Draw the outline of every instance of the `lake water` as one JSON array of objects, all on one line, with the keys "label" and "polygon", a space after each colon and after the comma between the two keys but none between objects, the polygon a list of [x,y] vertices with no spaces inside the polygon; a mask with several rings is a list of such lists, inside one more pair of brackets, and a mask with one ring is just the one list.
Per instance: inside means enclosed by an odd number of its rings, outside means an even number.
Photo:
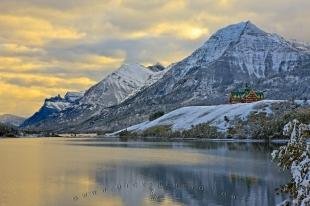
[{"label": "lake water", "polygon": [[92,206],[140,206],[157,205],[168,206],[172,205],[231,206],[263,206],[274,205],[282,200],[283,196],[275,194],[275,189],[289,179],[288,174],[282,172],[271,162],[270,155],[271,150],[279,145],[266,145],[262,143],[240,143],[203,141],[205,142],[125,142],[91,138],[70,139],[60,138],[23,138],[19,139],[0,139],[0,206],[57,206],[68,205],[79,206],[83,205]]}]

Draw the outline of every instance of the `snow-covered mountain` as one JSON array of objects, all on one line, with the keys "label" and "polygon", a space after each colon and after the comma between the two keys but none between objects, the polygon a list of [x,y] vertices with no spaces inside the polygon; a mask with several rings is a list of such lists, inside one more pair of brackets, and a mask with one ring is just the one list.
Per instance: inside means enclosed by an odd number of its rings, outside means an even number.
[{"label": "snow-covered mountain", "polygon": [[26,118],[14,115],[8,114],[2,114],[4,115],[0,115],[0,123],[7,125],[18,127],[19,126],[24,122]]},{"label": "snow-covered mountain", "polygon": [[[55,117],[46,120],[32,126],[41,129],[80,130],[84,131],[93,130],[118,130],[146,120],[150,114],[161,110],[168,112],[184,106],[201,105],[215,105],[227,102],[227,96],[231,90],[242,87],[247,83],[259,90],[264,91],[267,99],[287,99],[296,98],[301,99],[305,97],[310,98],[310,53],[307,44],[294,41],[289,41],[278,35],[266,32],[256,26],[252,22],[247,21],[225,27],[214,34],[199,48],[186,58],[169,66],[169,70],[162,76],[163,71],[158,75],[150,75],[150,71],[145,71],[138,65],[124,67],[140,75],[134,75],[134,79],[129,78],[127,72],[122,72],[122,67],[116,74],[112,74],[86,92],[85,97],[81,98],[82,103],[65,110]],[[154,72],[161,66],[147,68]],[[135,86],[142,87],[136,90]],[[142,75],[139,71],[144,71]],[[132,85],[134,89],[129,89]],[[127,98],[124,93],[128,94]]]},{"label": "snow-covered mountain", "polygon": [[81,98],[80,104],[95,105],[99,105],[102,107],[107,107],[119,104],[129,97],[134,95],[143,88],[148,86],[152,84],[162,77],[165,71],[164,68],[160,70],[154,70],[148,69],[143,66],[139,64],[123,64],[117,71],[113,72],[97,84],[92,87],[87,91],[82,99]]},{"label": "snow-covered mountain", "polygon": [[110,74],[98,83],[90,88],[85,93],[69,92],[67,93],[64,98],[58,96],[46,99],[44,104],[38,112],[28,119],[25,122],[22,127],[27,128],[31,128],[33,129],[42,127],[51,129],[55,126],[59,124],[67,126],[71,124],[76,124],[84,121],[96,114],[100,113],[102,109],[119,104],[128,98],[134,95],[138,92],[151,85],[163,76],[166,71],[164,67],[159,64],[147,68],[139,64],[134,63],[132,64],[124,64],[118,69]]},{"label": "snow-covered mountain", "polygon": [[269,99],[285,99],[310,97],[310,56],[310,52],[305,45],[286,40],[281,36],[263,31],[252,23],[247,21],[225,27],[219,30],[214,34],[199,48],[186,58],[172,65],[166,74],[157,82],[134,97],[127,100],[115,108],[105,110],[78,127],[87,130],[96,129],[106,129],[110,128],[117,129],[131,125],[146,120],[150,113],[161,110],[168,111],[187,105],[204,105],[221,104],[227,102],[227,96],[230,91],[236,88],[243,86],[247,83],[259,90],[265,91],[265,96]]},{"label": "snow-covered mountain", "polygon": [[43,106],[39,109],[39,111],[34,114],[23,122],[24,123],[20,125],[25,128],[27,125],[35,124],[43,120],[56,116],[65,110],[72,107],[77,104],[79,100],[83,97],[84,93],[85,92],[67,92],[65,96],[61,97],[60,95],[53,97],[45,99]]}]

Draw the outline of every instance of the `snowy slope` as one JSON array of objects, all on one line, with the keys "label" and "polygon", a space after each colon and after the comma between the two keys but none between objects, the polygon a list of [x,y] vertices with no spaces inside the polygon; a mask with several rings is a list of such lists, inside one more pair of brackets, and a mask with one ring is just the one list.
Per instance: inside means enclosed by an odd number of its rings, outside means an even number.
[{"label": "snowy slope", "polygon": [[266,112],[268,115],[272,112],[270,108],[273,103],[280,102],[284,100],[264,100],[259,102],[249,103],[231,104],[227,104],[211,106],[197,106],[183,107],[168,113],[161,117],[152,121],[147,121],[137,125],[132,126],[127,128],[128,131],[142,131],[148,128],[161,125],[170,125],[173,131],[179,130],[183,130],[190,129],[193,124],[193,126],[198,124],[205,123],[215,126],[221,131],[225,131],[230,127],[229,123],[225,122],[224,117],[226,117],[231,120],[238,118],[245,119],[250,113],[255,111],[260,112]]},{"label": "snowy slope", "polygon": [[139,64],[123,64],[119,69],[109,75],[97,84],[92,87],[87,91],[82,99],[81,98],[80,104],[97,105],[101,105],[101,107],[106,107],[118,104],[120,103],[129,97],[135,94],[143,88],[148,86],[152,84],[162,77],[166,70],[158,71],[153,71]]}]

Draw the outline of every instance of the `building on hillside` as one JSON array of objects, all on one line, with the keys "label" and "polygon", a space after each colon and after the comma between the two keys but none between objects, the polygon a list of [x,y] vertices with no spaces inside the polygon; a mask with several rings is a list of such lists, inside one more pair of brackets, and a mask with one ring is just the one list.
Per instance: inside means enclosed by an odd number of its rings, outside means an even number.
[{"label": "building on hillside", "polygon": [[236,103],[249,103],[259,101],[263,99],[264,99],[264,93],[262,92],[257,91],[251,88],[247,85],[246,86],[243,90],[244,91],[232,91],[229,96],[229,103],[233,104]]}]

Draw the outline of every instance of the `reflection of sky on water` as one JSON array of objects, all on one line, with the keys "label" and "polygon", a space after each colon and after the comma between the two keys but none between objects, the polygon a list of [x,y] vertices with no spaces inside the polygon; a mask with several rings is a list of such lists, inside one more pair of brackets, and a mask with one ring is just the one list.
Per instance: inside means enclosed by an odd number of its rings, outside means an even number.
[{"label": "reflection of sky on water", "polygon": [[141,142],[106,142],[100,139],[57,139],[21,140],[0,142],[0,163],[7,166],[0,171],[2,179],[0,187],[0,200],[8,205],[44,205],[48,206],[57,205],[124,205],[128,206],[151,205],[258,205],[275,205],[281,197],[275,195],[274,189],[287,180],[287,176],[279,172],[270,159],[271,145],[246,143],[211,142],[163,143]]}]

